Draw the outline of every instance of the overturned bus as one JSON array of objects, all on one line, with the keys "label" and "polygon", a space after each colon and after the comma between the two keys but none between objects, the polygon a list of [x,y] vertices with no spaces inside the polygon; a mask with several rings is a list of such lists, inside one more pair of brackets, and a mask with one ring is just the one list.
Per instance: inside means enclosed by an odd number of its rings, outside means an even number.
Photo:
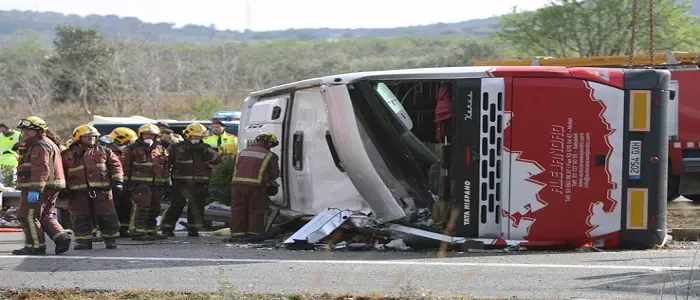
[{"label": "overturned bus", "polygon": [[667,102],[672,100],[669,71],[552,67],[456,67],[353,73],[300,81],[252,93],[244,101],[239,131],[239,150],[264,131],[280,136],[280,146],[273,149],[280,157],[282,175],[279,194],[270,197],[275,206],[291,211],[315,215],[329,208],[347,209],[366,214],[381,222],[388,223],[405,218],[420,209],[432,209],[439,201],[446,201],[451,207],[450,231],[458,237],[491,239],[493,244],[506,244],[512,241],[528,246],[554,246],[595,244],[600,247],[650,247],[664,243],[667,237],[666,225],[667,119]]}]

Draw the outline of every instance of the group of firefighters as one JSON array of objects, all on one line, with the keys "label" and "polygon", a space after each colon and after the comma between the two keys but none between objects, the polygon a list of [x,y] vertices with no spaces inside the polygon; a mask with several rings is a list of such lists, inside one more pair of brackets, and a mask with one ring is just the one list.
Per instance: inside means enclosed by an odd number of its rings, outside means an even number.
[{"label": "group of firefighters", "polygon": [[[129,237],[134,240],[146,241],[167,239],[174,235],[175,225],[187,203],[187,228],[189,237],[197,237],[204,222],[204,211],[212,167],[220,162],[223,155],[235,158],[232,179],[230,230],[232,235],[226,242],[245,241],[248,237],[264,232],[264,218],[269,202],[269,196],[277,193],[276,179],[280,176],[278,156],[270,150],[279,144],[277,137],[269,133],[259,134],[248,147],[239,152],[236,148],[237,138],[230,134],[222,134],[220,129],[210,136],[206,127],[199,123],[191,123],[183,132],[184,138],[173,133],[166,124],[143,124],[137,132],[125,127],[118,127],[106,136],[101,137],[97,129],[86,124],[74,128],[71,140],[64,144],[48,127],[45,121],[35,115],[19,121],[17,137],[23,140],[15,146],[17,163],[17,189],[21,191],[19,212],[18,216],[25,236],[25,247],[11,252],[16,255],[44,255],[46,250],[44,233],[54,241],[56,255],[70,250],[71,238],[54,218],[54,208],[59,197],[67,199],[75,240],[74,250],[92,249],[95,231],[99,230],[107,249],[116,249],[118,238]],[[161,199],[169,200],[168,208],[161,214]],[[159,229],[157,222],[158,216],[162,216]],[[221,122],[215,121],[211,123],[223,127]]]}]

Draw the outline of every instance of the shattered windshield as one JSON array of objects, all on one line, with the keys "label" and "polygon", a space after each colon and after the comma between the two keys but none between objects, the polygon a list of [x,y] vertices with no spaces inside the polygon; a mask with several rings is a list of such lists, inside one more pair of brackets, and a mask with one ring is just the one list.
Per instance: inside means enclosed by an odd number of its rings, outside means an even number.
[{"label": "shattered windshield", "polygon": [[413,123],[411,119],[408,115],[406,111],[399,100],[389,88],[386,84],[380,82],[375,85],[375,89],[385,103],[390,107],[407,129],[411,130],[413,127]]}]

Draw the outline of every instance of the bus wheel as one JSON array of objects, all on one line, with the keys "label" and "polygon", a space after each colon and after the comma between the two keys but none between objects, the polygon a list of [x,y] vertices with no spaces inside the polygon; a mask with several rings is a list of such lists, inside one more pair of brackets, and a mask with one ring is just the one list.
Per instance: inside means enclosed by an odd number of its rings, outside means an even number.
[{"label": "bus wheel", "polygon": [[667,201],[670,202],[676,199],[680,196],[679,189],[680,180],[680,176],[669,175],[668,178],[668,182]]}]

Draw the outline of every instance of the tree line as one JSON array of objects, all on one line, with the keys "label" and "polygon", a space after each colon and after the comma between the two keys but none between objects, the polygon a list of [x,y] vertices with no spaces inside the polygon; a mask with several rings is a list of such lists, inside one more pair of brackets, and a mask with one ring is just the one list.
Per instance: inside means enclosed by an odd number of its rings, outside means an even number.
[{"label": "tree line", "polygon": [[[14,34],[0,46],[0,99],[5,104],[0,122],[14,123],[18,117],[33,114],[41,115],[64,135],[79,123],[91,120],[93,115],[116,116],[140,115],[157,118],[182,119],[208,119],[216,109],[237,109],[247,92],[270,86],[303,79],[339,73],[402,68],[466,66],[477,60],[508,58],[530,58],[534,56],[588,56],[625,54],[629,47],[632,0],[609,1],[605,0],[559,0],[533,13],[515,11],[501,18],[497,32],[486,39],[467,36],[451,37],[399,37],[387,39],[341,39],[330,41],[283,40],[251,43],[227,42],[212,44],[169,43],[105,38],[96,29],[65,25],[56,27],[53,47],[46,47],[41,33],[26,31]],[[697,17],[687,13],[692,6],[689,1],[655,0],[656,50],[696,51],[699,45],[695,38],[700,31]],[[635,50],[643,53],[649,44],[647,0],[639,0],[640,6]]]}]

